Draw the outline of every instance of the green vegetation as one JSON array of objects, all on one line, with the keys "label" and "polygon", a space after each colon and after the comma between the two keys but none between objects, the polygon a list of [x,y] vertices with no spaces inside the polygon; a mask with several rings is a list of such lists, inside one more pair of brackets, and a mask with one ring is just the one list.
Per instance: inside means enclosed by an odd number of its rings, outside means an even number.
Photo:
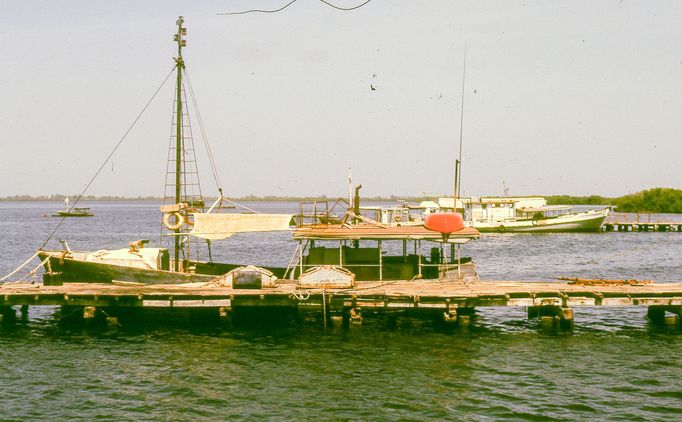
[{"label": "green vegetation", "polygon": [[615,211],[622,212],[641,212],[664,213],[682,213],[682,190],[667,188],[655,188],[615,198],[602,197],[595,195],[582,197],[570,196],[547,196],[546,198],[549,205],[567,204],[574,205],[612,205],[617,207]]},{"label": "green vegetation", "polygon": [[548,204],[549,205],[613,205],[614,198],[609,198],[596,195],[582,196],[554,195],[556,196],[545,196]]},{"label": "green vegetation", "polygon": [[616,199],[614,203],[618,207],[617,210],[623,212],[644,212],[667,213],[682,213],[682,190],[667,188],[656,188],[624,196]]}]

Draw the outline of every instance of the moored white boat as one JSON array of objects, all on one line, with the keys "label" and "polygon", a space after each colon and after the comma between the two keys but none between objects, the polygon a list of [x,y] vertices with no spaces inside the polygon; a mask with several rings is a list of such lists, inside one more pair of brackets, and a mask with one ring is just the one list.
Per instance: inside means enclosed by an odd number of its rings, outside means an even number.
[{"label": "moored white boat", "polygon": [[[608,208],[595,210],[575,211],[572,206],[562,205],[547,205],[545,199],[541,197],[474,197],[458,199],[457,208],[463,208],[466,224],[483,232],[581,232],[598,231],[609,212]],[[440,198],[438,203],[432,202],[422,207],[425,213],[429,213],[443,209],[452,209],[453,205],[452,198]]]}]

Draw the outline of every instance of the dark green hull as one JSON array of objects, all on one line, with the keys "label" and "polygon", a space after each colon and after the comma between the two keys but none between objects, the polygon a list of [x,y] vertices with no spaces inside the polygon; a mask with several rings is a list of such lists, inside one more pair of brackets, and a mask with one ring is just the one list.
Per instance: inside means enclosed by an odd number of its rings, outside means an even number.
[{"label": "dark green hull", "polygon": [[[190,261],[187,265],[195,267],[195,273],[184,273],[161,270],[139,268],[103,263],[92,262],[69,258],[50,256],[49,263],[45,263],[45,273],[43,279],[45,285],[60,285],[64,283],[111,283],[115,281],[134,282],[148,284],[177,284],[208,281],[215,277],[243,265],[234,264],[199,262]],[[283,277],[285,268],[277,268],[263,267],[279,277]],[[42,261],[48,257],[48,253],[40,252],[39,257]]]}]

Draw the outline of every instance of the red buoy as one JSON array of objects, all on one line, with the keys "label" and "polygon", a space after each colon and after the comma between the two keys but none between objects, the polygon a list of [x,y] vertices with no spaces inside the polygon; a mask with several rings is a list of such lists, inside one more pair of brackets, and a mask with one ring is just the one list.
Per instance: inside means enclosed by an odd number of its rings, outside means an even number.
[{"label": "red buoy", "polygon": [[462,230],[465,227],[463,218],[459,213],[447,212],[445,213],[433,213],[426,216],[424,221],[424,225],[427,229],[435,231],[445,235]]}]

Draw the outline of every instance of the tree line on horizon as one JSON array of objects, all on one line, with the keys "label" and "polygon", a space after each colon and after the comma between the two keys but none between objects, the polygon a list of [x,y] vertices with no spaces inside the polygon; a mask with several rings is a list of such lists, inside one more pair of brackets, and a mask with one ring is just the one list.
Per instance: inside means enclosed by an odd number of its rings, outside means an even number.
[{"label": "tree line on horizon", "polygon": [[564,195],[546,196],[547,202],[550,205],[570,204],[571,205],[606,205],[615,206],[617,212],[640,212],[663,213],[682,213],[682,190],[670,188],[653,188],[635,193],[613,198],[598,196],[599,195],[581,196],[570,196]]},{"label": "tree line on horizon", "polygon": [[[682,190],[670,188],[654,188],[618,197],[607,197],[596,195],[583,196],[557,195],[542,196],[547,200],[548,205],[594,205],[615,206],[617,211],[622,212],[682,213]],[[241,201],[307,201],[335,199],[324,195],[304,197],[286,196],[264,196],[248,195],[243,197],[226,199]],[[0,198],[0,201],[63,201],[67,195],[59,194],[34,196],[30,195],[17,195]],[[162,201],[162,197],[148,196],[127,197],[121,196],[95,196],[90,195],[81,197],[81,201],[114,201],[121,200]],[[380,196],[362,197],[362,201],[377,201],[396,202],[400,201],[417,202],[428,199],[422,196],[401,196],[391,195],[387,197]],[[68,195],[73,201],[78,195]],[[207,201],[216,199],[207,197]]]}]

